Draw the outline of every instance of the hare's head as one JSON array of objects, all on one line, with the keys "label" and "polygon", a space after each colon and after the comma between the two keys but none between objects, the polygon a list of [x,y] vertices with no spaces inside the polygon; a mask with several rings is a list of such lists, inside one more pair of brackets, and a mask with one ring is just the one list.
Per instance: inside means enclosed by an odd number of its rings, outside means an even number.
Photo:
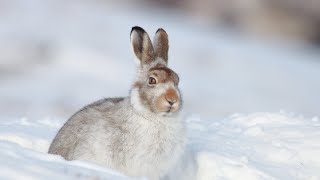
[{"label": "hare's head", "polygon": [[131,103],[136,110],[144,112],[148,112],[158,114],[158,115],[169,116],[174,114],[180,110],[182,102],[180,92],[178,88],[179,81],[179,77],[174,71],[167,67],[168,61],[168,50],[169,46],[167,33],[162,29],[158,29],[155,35],[153,45],[146,31],[140,27],[133,27],[131,33],[131,42],[133,51],[136,57],[138,66],[137,71],[137,78],[131,90]]}]

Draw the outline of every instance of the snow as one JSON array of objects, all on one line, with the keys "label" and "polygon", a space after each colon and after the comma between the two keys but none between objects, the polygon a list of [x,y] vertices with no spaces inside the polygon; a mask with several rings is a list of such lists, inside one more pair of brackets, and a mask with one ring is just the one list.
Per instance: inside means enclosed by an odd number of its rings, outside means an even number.
[{"label": "snow", "polygon": [[[318,155],[320,151],[320,121],[316,118],[309,119],[291,114],[280,112],[278,113],[257,113],[246,115],[235,115],[219,121],[204,120],[194,115],[187,118],[188,136],[188,143],[186,152],[178,167],[169,174],[167,178],[176,179],[194,179],[198,180],[221,179],[246,179],[250,180],[271,179],[320,179],[320,159]],[[45,179],[49,178],[76,179],[131,179],[116,172],[87,162],[75,161],[66,161],[60,156],[46,154],[51,141],[65,120],[55,119],[41,119],[41,120],[21,118],[0,123],[0,173],[2,177],[9,179]]]},{"label": "snow", "polygon": [[192,23],[189,17],[175,12],[143,7],[133,4],[118,4],[113,2],[87,1],[31,0],[27,3],[22,0],[0,1],[1,14],[0,20],[0,179],[131,179],[111,170],[87,162],[75,161],[66,161],[60,157],[46,153],[53,138],[65,121],[82,106],[104,97],[126,96],[135,74],[134,63],[129,44],[129,33],[133,25],[141,25],[152,35],[159,26],[165,28],[169,34],[170,42],[170,54],[169,65],[180,75],[182,92],[184,99],[184,114],[188,132],[188,145],[185,153],[178,166],[167,175],[168,179],[202,180],[221,179],[285,179],[304,179],[316,180],[320,179],[320,122],[319,118],[320,66],[320,52],[312,48],[293,43],[264,42],[247,37],[240,37],[236,34],[217,28],[210,28]]},{"label": "snow", "polygon": [[49,177],[52,179],[100,179],[129,179],[120,174],[93,164],[76,161],[71,162],[65,161],[62,157],[53,155],[48,155],[47,152],[52,139],[64,122],[59,120],[51,119],[34,120],[32,121],[25,118],[18,119],[11,119],[7,122],[1,122],[0,129],[0,172],[2,179],[48,179]]},{"label": "snow", "polygon": [[204,124],[202,121],[202,133],[199,137],[199,127],[195,128],[189,127],[192,131],[190,140],[194,139],[194,143],[191,147],[201,147],[200,152],[196,157],[198,162],[200,174],[202,179],[236,179],[240,177],[244,179],[306,179],[319,178],[320,160],[318,157],[320,150],[319,135],[320,137],[319,126],[319,122],[294,115],[281,112],[283,113],[256,113],[248,115],[234,115],[218,122]]}]

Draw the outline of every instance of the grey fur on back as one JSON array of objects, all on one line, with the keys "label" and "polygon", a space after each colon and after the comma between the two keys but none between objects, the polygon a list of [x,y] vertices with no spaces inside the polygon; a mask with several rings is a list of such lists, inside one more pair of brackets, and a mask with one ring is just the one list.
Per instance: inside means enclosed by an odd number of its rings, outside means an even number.
[{"label": "grey fur on back", "polygon": [[75,149],[79,144],[85,138],[81,137],[90,132],[89,131],[88,126],[92,126],[102,119],[106,119],[105,123],[109,125],[110,123],[110,128],[120,122],[112,122],[112,117],[111,113],[113,109],[119,111],[122,107],[116,105],[126,98],[110,98],[108,99],[102,99],[86,106],[73,115],[64,125],[59,131],[52,143],[49,149],[49,154],[58,154],[64,157],[65,159],[70,160],[74,159]]}]

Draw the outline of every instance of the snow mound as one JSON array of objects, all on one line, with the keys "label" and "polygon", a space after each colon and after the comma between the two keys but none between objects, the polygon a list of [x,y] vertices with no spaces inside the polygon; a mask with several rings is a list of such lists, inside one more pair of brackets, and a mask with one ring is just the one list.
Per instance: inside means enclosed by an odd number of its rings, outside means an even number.
[{"label": "snow mound", "polygon": [[122,180],[129,179],[124,176],[110,170],[86,162],[74,161],[66,161],[60,156],[46,154],[52,140],[59,129],[63,125],[64,121],[51,119],[46,119],[30,121],[25,118],[15,120],[8,120],[10,121],[0,123],[0,174],[2,179],[72,179],[117,179]]},{"label": "snow mound", "polygon": [[188,119],[188,127],[190,130],[190,147],[194,149],[196,154],[196,159],[198,166],[197,179],[240,179],[271,179],[319,179],[320,175],[320,157],[318,156],[320,152],[320,123],[317,117],[309,119],[284,113],[275,114],[267,113],[256,113],[249,115],[234,115],[229,118],[218,121],[203,121],[198,118],[194,118]]},{"label": "snow mound", "polygon": [[[204,120],[194,115],[186,119],[189,140],[186,152],[178,166],[165,179],[195,179],[200,180],[223,179],[244,179],[248,180],[273,179],[320,179],[320,156],[320,120],[316,117],[310,119],[285,113],[257,113],[248,115],[233,115],[228,118],[214,121]],[[9,179],[105,179],[131,179],[118,173],[90,163],[81,161],[65,161],[62,157],[46,153],[52,139],[63,124],[65,120],[45,118],[40,120],[29,120],[25,118],[0,121],[0,173],[2,178]]]}]

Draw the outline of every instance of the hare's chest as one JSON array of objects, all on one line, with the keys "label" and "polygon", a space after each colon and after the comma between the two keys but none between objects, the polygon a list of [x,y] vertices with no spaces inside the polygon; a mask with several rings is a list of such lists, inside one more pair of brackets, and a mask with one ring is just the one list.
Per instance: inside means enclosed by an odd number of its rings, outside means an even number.
[{"label": "hare's chest", "polygon": [[176,156],[177,158],[182,151],[183,146],[179,129],[173,127],[156,124],[148,124],[141,126],[137,126],[131,137],[135,140],[134,150],[128,153],[128,160],[126,164],[133,170],[138,167],[139,167],[137,171],[144,171],[148,172],[161,171],[165,171],[170,165],[175,158],[172,157]]},{"label": "hare's chest", "polygon": [[152,123],[147,123],[143,125],[136,127],[136,129],[134,132],[134,136],[138,139],[138,143],[136,144],[139,144],[141,148],[145,149],[150,152],[155,153],[165,153],[173,148],[177,142],[177,138],[179,138],[179,133],[180,133],[178,128],[174,126],[172,126],[162,123],[150,122]]}]

